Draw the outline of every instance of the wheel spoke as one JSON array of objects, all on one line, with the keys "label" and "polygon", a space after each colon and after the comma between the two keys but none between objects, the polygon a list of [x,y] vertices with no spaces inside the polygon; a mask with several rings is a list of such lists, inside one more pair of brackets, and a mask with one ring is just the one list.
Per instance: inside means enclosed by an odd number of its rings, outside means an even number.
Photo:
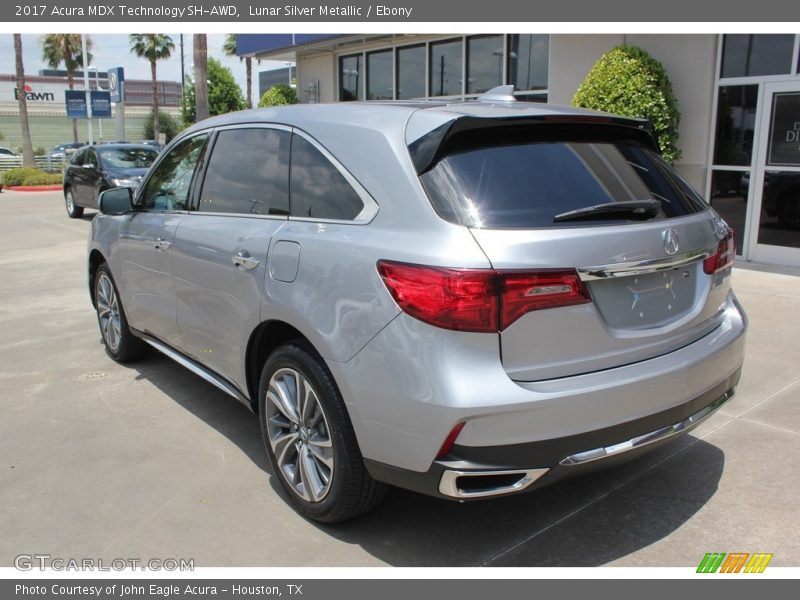
[{"label": "wheel spoke", "polygon": [[332,452],[325,451],[331,446],[320,446],[311,442],[308,447],[312,457],[326,467],[330,472],[333,468],[333,459]]},{"label": "wheel spoke", "polygon": [[297,420],[286,400],[285,395],[280,387],[271,383],[267,395],[267,400],[271,402],[280,413],[289,421],[296,424]]},{"label": "wheel spoke", "polygon": [[303,404],[303,408],[301,414],[301,421],[309,427],[313,427],[312,418],[318,406],[318,401],[315,393],[311,385],[307,380],[303,379],[302,391],[302,395],[304,399]]},{"label": "wheel spoke", "polygon": [[311,501],[315,502],[319,500],[325,487],[319,476],[316,466],[308,451],[300,452],[299,461],[300,471],[306,493],[310,496]]},{"label": "wheel spoke", "polygon": [[287,458],[295,448],[295,443],[299,437],[293,433],[285,433],[274,438],[273,439],[273,447],[278,463],[282,466],[286,464]]}]

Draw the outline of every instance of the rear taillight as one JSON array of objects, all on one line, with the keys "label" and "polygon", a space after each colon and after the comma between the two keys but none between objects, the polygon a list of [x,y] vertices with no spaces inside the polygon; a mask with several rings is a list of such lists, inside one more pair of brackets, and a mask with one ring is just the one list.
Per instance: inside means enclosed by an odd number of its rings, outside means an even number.
[{"label": "rear taillight", "polygon": [[454,269],[380,261],[376,264],[381,277],[395,300],[403,311],[429,324],[452,330],[478,332],[501,332],[528,311],[586,303],[591,301],[588,293],[574,270],[547,270],[528,272],[475,269]]},{"label": "rear taillight", "polygon": [[732,229],[728,229],[724,238],[718,243],[717,253],[704,260],[703,266],[705,274],[713,274],[733,265],[735,254],[735,244],[734,233]]}]

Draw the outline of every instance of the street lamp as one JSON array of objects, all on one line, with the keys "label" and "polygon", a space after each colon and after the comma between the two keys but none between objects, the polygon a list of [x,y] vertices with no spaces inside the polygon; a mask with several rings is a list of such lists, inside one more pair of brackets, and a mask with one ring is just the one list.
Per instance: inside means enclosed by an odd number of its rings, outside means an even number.
[{"label": "street lamp", "polygon": [[[99,81],[99,76],[98,67],[94,66],[90,66],[86,68],[90,72],[94,71],[95,90],[100,90]],[[102,118],[98,117],[99,129],[99,140],[101,144],[103,140],[103,125]]]}]

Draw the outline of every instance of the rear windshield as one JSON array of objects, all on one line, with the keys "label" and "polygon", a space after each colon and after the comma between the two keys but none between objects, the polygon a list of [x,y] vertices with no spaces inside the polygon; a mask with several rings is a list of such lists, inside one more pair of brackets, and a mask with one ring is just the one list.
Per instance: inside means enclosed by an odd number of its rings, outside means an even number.
[{"label": "rear windshield", "polygon": [[657,153],[629,139],[617,142],[579,141],[561,141],[551,138],[546,141],[522,141],[515,139],[510,143],[487,143],[485,132],[478,143],[473,141],[451,149],[429,170],[419,177],[437,213],[447,221],[476,228],[529,228],[594,226],[629,222],[627,217],[589,221],[558,222],[553,219],[563,213],[592,206],[622,201],[659,200],[661,207],[654,219],[668,219],[706,210],[707,204]]},{"label": "rear windshield", "polygon": [[114,148],[98,149],[102,161],[105,166],[111,168],[147,168],[152,164],[159,154],[156,150],[148,148],[136,147],[129,147],[125,148]]}]

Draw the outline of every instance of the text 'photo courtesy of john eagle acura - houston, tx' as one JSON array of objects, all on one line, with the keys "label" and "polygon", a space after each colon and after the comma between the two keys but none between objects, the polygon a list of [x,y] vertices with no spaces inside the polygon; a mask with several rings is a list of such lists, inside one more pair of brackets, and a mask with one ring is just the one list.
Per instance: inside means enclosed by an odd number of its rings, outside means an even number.
[{"label": "text 'photo courtesy of john eagle acura - houston, tx'", "polygon": [[[516,102],[508,85],[470,102],[425,101],[310,104],[232,113],[198,123],[181,134],[160,154],[138,185],[102,191],[88,246],[89,287],[107,352],[115,361],[132,361],[152,346],[253,409],[257,416],[273,472],[297,510],[313,520],[336,523],[375,507],[389,484],[458,502],[514,494],[638,456],[691,430],[733,395],[742,367],[747,319],[729,285],[735,250],[732,230],[660,155],[647,121],[569,108]],[[66,198],[71,217],[76,196]]]}]

